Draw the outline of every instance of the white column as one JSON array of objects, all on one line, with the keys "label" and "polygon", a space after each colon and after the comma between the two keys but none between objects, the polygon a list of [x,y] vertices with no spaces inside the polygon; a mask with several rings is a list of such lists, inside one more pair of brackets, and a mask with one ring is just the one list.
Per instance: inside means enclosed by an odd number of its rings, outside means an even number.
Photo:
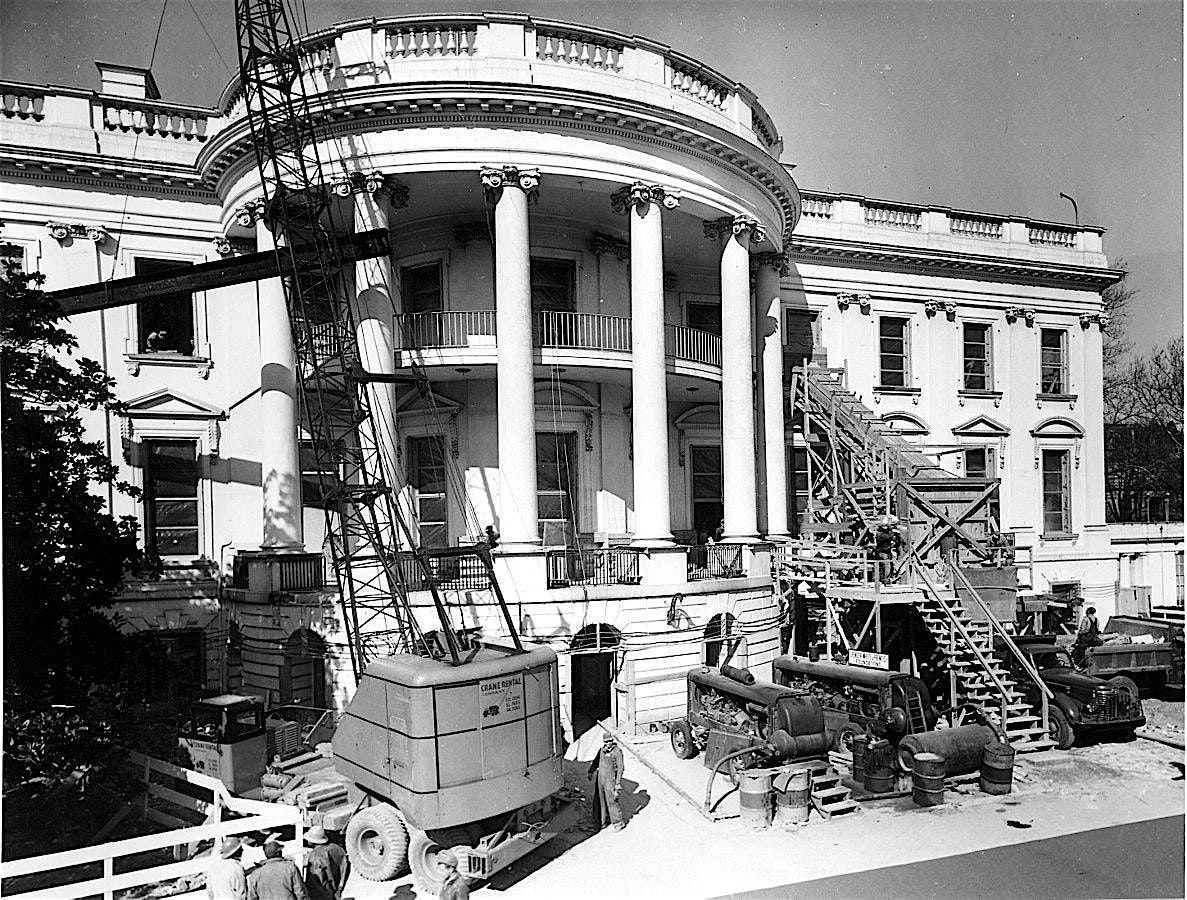
[{"label": "white column", "polygon": [[785,431],[785,404],[783,338],[783,313],[780,292],[780,274],[785,261],[778,253],[763,253],[758,256],[757,282],[756,289],[761,328],[762,355],[765,468],[766,476],[765,493],[767,517],[766,538],[775,540],[788,539]]},{"label": "white column", "polygon": [[616,210],[627,212],[630,218],[632,363],[633,487],[635,522],[633,546],[672,546],[669,489],[668,429],[663,290],[663,237],[661,208],[675,209],[679,198],[658,186],[637,182],[613,195],[612,202]]},{"label": "white column", "polygon": [[[303,532],[298,443],[298,410],[295,359],[290,326],[281,278],[271,278],[258,283],[260,350],[261,416],[259,424],[261,472],[263,501],[263,550],[298,550],[303,548]],[[274,238],[260,216],[255,222],[258,251],[274,250]]]},{"label": "white column", "polygon": [[[396,370],[394,328],[397,298],[393,280],[390,255],[355,262],[354,285],[354,315],[360,362],[365,371],[377,374],[394,374]],[[373,441],[378,464],[386,483],[397,498],[401,496],[405,482],[399,461],[396,403],[398,386],[393,383],[369,382],[366,386],[366,395],[371,419],[368,437]],[[387,190],[379,182],[354,185],[353,227],[357,233],[389,226],[391,206]]]},{"label": "white column", "polygon": [[528,208],[529,195],[538,190],[539,176],[535,171],[506,168],[481,170],[482,185],[493,197],[495,204],[495,250],[498,456],[500,475],[498,528],[504,549],[521,550],[539,546],[536,470]]},{"label": "white column", "polygon": [[764,235],[757,221],[745,216],[739,216],[718,225],[726,238],[721,261],[722,336],[722,454],[725,539],[742,542],[758,539],[757,514],[755,423],[753,379],[753,317],[749,282],[750,264],[749,249],[752,238],[763,241]]}]

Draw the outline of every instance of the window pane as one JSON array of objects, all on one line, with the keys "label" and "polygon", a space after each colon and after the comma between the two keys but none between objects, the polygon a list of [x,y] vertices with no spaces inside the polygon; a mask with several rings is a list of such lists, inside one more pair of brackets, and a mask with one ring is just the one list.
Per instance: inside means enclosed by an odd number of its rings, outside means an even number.
[{"label": "window pane", "polygon": [[198,521],[197,514],[197,502],[186,500],[179,501],[169,500],[159,500],[155,502],[154,511],[155,520],[158,526],[196,526]]},{"label": "window pane", "polygon": [[[194,323],[192,294],[187,292],[160,295],[137,305],[138,347],[140,353],[168,352],[191,356],[194,348]],[[178,261],[138,258],[133,262],[136,276],[162,274],[188,268],[190,263]]]},{"label": "window pane", "polygon": [[411,313],[441,310],[443,306],[441,268],[439,261],[420,265],[406,267],[401,270],[402,299],[405,311]]},{"label": "window pane", "polygon": [[965,472],[967,477],[974,478],[982,478],[987,476],[987,469],[986,450],[982,448],[970,449],[965,451]]},{"label": "window pane", "polygon": [[716,446],[693,446],[690,451],[692,472],[697,473],[720,473],[722,465],[721,460],[721,448]]},{"label": "window pane", "polygon": [[576,266],[574,260],[532,258],[530,262],[531,294],[532,309],[536,310],[567,311],[575,311],[575,282]]},{"label": "window pane", "polygon": [[184,528],[156,528],[155,533],[155,547],[158,554],[162,556],[181,555],[196,555],[198,551],[197,529]]},{"label": "window pane", "polygon": [[880,367],[879,385],[889,387],[907,387],[906,379],[908,354],[907,333],[908,320],[896,317],[880,317],[879,322],[879,339]]},{"label": "window pane", "polygon": [[442,524],[438,525],[427,525],[422,523],[420,530],[420,536],[421,546],[429,548],[442,548],[448,546],[448,538],[446,526]]},{"label": "window pane", "polygon": [[721,310],[719,306],[703,303],[688,303],[686,309],[686,326],[718,335],[721,333]]},{"label": "window pane", "polygon": [[1040,339],[1041,344],[1040,359],[1040,389],[1042,393],[1058,394],[1067,392],[1066,375],[1066,332],[1060,329],[1042,329]]},{"label": "window pane", "polygon": [[1068,454],[1066,450],[1043,450],[1042,455],[1043,511],[1044,533],[1064,533],[1070,530],[1067,462]]},{"label": "window pane", "polygon": [[447,517],[446,499],[442,496],[420,496],[419,501],[419,515],[422,522],[444,522]]}]

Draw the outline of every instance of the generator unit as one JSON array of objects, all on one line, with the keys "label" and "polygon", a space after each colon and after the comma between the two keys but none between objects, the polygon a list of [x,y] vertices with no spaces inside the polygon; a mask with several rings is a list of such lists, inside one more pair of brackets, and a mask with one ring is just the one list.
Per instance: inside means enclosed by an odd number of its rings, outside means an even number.
[{"label": "generator unit", "polygon": [[836,749],[847,752],[852,750],[852,736],[872,731],[896,744],[904,736],[933,730],[937,719],[926,684],[920,679],[901,673],[824,661],[815,661],[795,655],[783,655],[775,658],[772,665],[778,684],[810,692],[820,701],[831,745]]},{"label": "generator unit", "polygon": [[675,754],[682,759],[692,758],[703,751],[705,766],[713,770],[724,759],[752,747],[751,755],[742,754],[735,767],[775,764],[822,756],[828,751],[828,741],[821,704],[810,693],[757,681],[749,671],[728,666],[698,667],[687,672],[687,716],[666,724]]}]

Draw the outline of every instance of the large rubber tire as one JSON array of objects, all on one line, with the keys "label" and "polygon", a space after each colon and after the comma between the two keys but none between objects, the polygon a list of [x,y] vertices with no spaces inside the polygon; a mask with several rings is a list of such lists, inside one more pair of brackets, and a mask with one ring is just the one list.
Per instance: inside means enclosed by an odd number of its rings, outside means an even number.
[{"label": "large rubber tire", "polygon": [[444,848],[424,832],[414,831],[411,836],[408,852],[408,861],[418,890],[436,896],[443,886],[445,871],[436,863],[436,857]]},{"label": "large rubber tire", "polygon": [[400,813],[389,804],[377,804],[362,810],[351,818],[347,825],[345,836],[346,851],[352,868],[368,879],[374,881],[386,881],[404,872],[408,865],[408,833]]},{"label": "large rubber tire", "polygon": [[1061,750],[1069,750],[1075,742],[1075,736],[1073,728],[1065,713],[1056,706],[1052,705],[1048,708],[1049,735],[1055,742],[1057,748]]},{"label": "large rubber tire", "polygon": [[839,752],[852,754],[853,742],[854,737],[865,733],[865,729],[852,723],[847,723],[838,730],[834,738],[833,745],[833,749]]},{"label": "large rubber tire", "polygon": [[691,727],[687,720],[680,719],[670,723],[669,728],[671,745],[674,753],[679,759],[693,759],[699,751],[694,738]]},{"label": "large rubber tire", "polygon": [[1136,682],[1127,676],[1119,675],[1109,679],[1110,684],[1128,692],[1133,700],[1138,700],[1140,697],[1140,690]]}]

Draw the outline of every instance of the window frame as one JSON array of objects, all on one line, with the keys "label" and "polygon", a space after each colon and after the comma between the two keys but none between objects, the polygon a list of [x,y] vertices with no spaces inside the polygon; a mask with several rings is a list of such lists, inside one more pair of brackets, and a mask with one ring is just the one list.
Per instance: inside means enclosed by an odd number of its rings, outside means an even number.
[{"label": "window frame", "polygon": [[[558,422],[553,430],[535,432],[533,453],[537,454],[540,438],[559,438],[568,452],[569,490],[542,490],[540,486],[538,456],[536,461],[537,481],[536,493],[537,501],[537,533],[543,549],[578,549],[580,544],[581,527],[581,453],[578,442],[578,432]],[[540,500],[543,495],[561,497],[562,511],[567,507],[570,515],[565,517],[544,516],[540,510]],[[567,540],[564,544],[546,543],[548,523],[560,524],[563,531],[570,531],[573,541],[572,547]],[[562,480],[560,463],[558,458],[558,483]],[[569,527],[565,530],[566,521]]]},{"label": "window frame", "polygon": [[[451,540],[448,475],[449,459],[448,437],[443,434],[428,432],[423,434],[410,434],[405,437],[405,448],[406,460],[405,471],[413,508],[416,516],[418,546],[434,549],[451,547]],[[420,444],[434,441],[439,445],[442,491],[423,491],[418,487],[421,455]],[[426,521],[421,511],[421,500],[440,500],[443,515],[440,520],[429,520],[427,524],[442,529],[443,539],[440,544],[424,544]]]},{"label": "window frame", "polygon": [[[912,352],[910,335],[912,320],[909,315],[895,314],[878,314],[876,324],[876,333],[878,360],[878,378],[877,391],[911,391],[913,379],[911,360]],[[884,361],[889,357],[901,357],[902,363],[901,377],[903,383],[898,385],[887,382],[886,375],[895,371],[887,368]],[[902,326],[901,338],[883,336],[883,324],[890,321],[899,322]],[[882,348],[884,340],[902,340],[902,354],[888,353]]]},{"label": "window frame", "polygon": [[[698,503],[715,503],[722,506],[724,515],[724,473],[723,442],[719,437],[716,441],[702,439],[689,440],[687,458],[689,517],[690,530],[696,530],[697,515],[696,510]],[[717,495],[712,497],[696,497],[696,474],[694,460],[699,450],[716,450],[718,454],[718,486]],[[716,530],[716,525],[713,531],[708,532],[705,538],[712,538]],[[700,532],[696,538],[700,541]]]},{"label": "window frame", "polygon": [[[1070,329],[1058,326],[1040,326],[1038,338],[1039,345],[1038,368],[1038,396],[1042,398],[1063,398],[1072,396],[1071,383],[1070,360],[1071,334]],[[1044,375],[1044,369],[1048,367],[1044,360],[1044,338],[1047,333],[1060,334],[1059,390],[1047,390]]]},{"label": "window frame", "polygon": [[[1039,494],[1041,502],[1040,510],[1041,518],[1041,535],[1044,539],[1055,538],[1066,538],[1074,535],[1073,517],[1072,456],[1072,448],[1060,446],[1043,446],[1039,448],[1040,462],[1039,471],[1040,475]],[[1061,456],[1060,475],[1062,481],[1060,495],[1061,499],[1060,528],[1052,530],[1048,526],[1047,498],[1050,493],[1047,489],[1046,480],[1048,473],[1047,462],[1049,454]]]},{"label": "window frame", "polygon": [[[202,450],[201,443],[197,438],[170,435],[149,437],[141,440],[141,451],[143,490],[142,500],[144,547],[164,561],[174,562],[199,558],[202,554],[203,544],[203,526],[202,517],[203,496]],[[154,445],[185,444],[193,447],[194,496],[157,496],[154,490],[156,479],[151,463]],[[185,526],[161,525],[157,523],[156,504],[161,502],[180,503],[192,503],[194,507],[194,524]],[[180,531],[184,529],[194,533],[194,552],[166,553],[161,552],[157,538],[158,532],[164,530]]]},{"label": "window frame", "polygon": [[[433,255],[427,256],[421,255],[402,260],[399,266],[399,282],[401,310],[405,315],[415,315],[419,313],[436,312],[444,312],[447,308],[446,273],[447,269],[444,258],[440,255]],[[419,269],[426,269],[430,267],[435,267],[437,271],[438,306],[434,309],[420,309],[414,310],[409,307],[407,290],[408,272]]]},{"label": "window frame", "polygon": [[[579,293],[581,261],[576,255],[552,251],[548,252],[543,251],[529,255],[529,300],[533,317],[543,312],[578,313],[581,307]],[[569,307],[563,309],[547,308],[537,304],[535,296],[536,292],[536,263],[557,264],[565,264],[571,271]]]},{"label": "window frame", "polygon": [[[961,377],[962,390],[971,393],[992,393],[995,389],[994,354],[994,334],[993,323],[975,320],[966,320],[961,323],[961,352],[962,356]],[[973,375],[969,370],[970,361],[977,362],[978,360],[970,360],[968,349],[970,344],[968,332],[972,329],[984,329],[984,357],[981,361],[984,365],[984,372],[979,375]],[[970,383],[970,377],[984,378],[984,383],[980,385]]]},{"label": "window frame", "polygon": [[[191,354],[144,352],[140,351],[140,324],[136,303],[125,306],[124,359],[130,375],[138,376],[142,366],[159,367],[174,367],[196,369],[201,378],[207,378],[213,366],[213,362],[207,318],[207,291],[193,291],[191,295],[193,323],[193,349]],[[132,246],[120,251],[120,269],[128,276],[135,276],[137,259],[147,259],[193,265],[209,261],[207,257],[192,253],[179,252]]]}]

